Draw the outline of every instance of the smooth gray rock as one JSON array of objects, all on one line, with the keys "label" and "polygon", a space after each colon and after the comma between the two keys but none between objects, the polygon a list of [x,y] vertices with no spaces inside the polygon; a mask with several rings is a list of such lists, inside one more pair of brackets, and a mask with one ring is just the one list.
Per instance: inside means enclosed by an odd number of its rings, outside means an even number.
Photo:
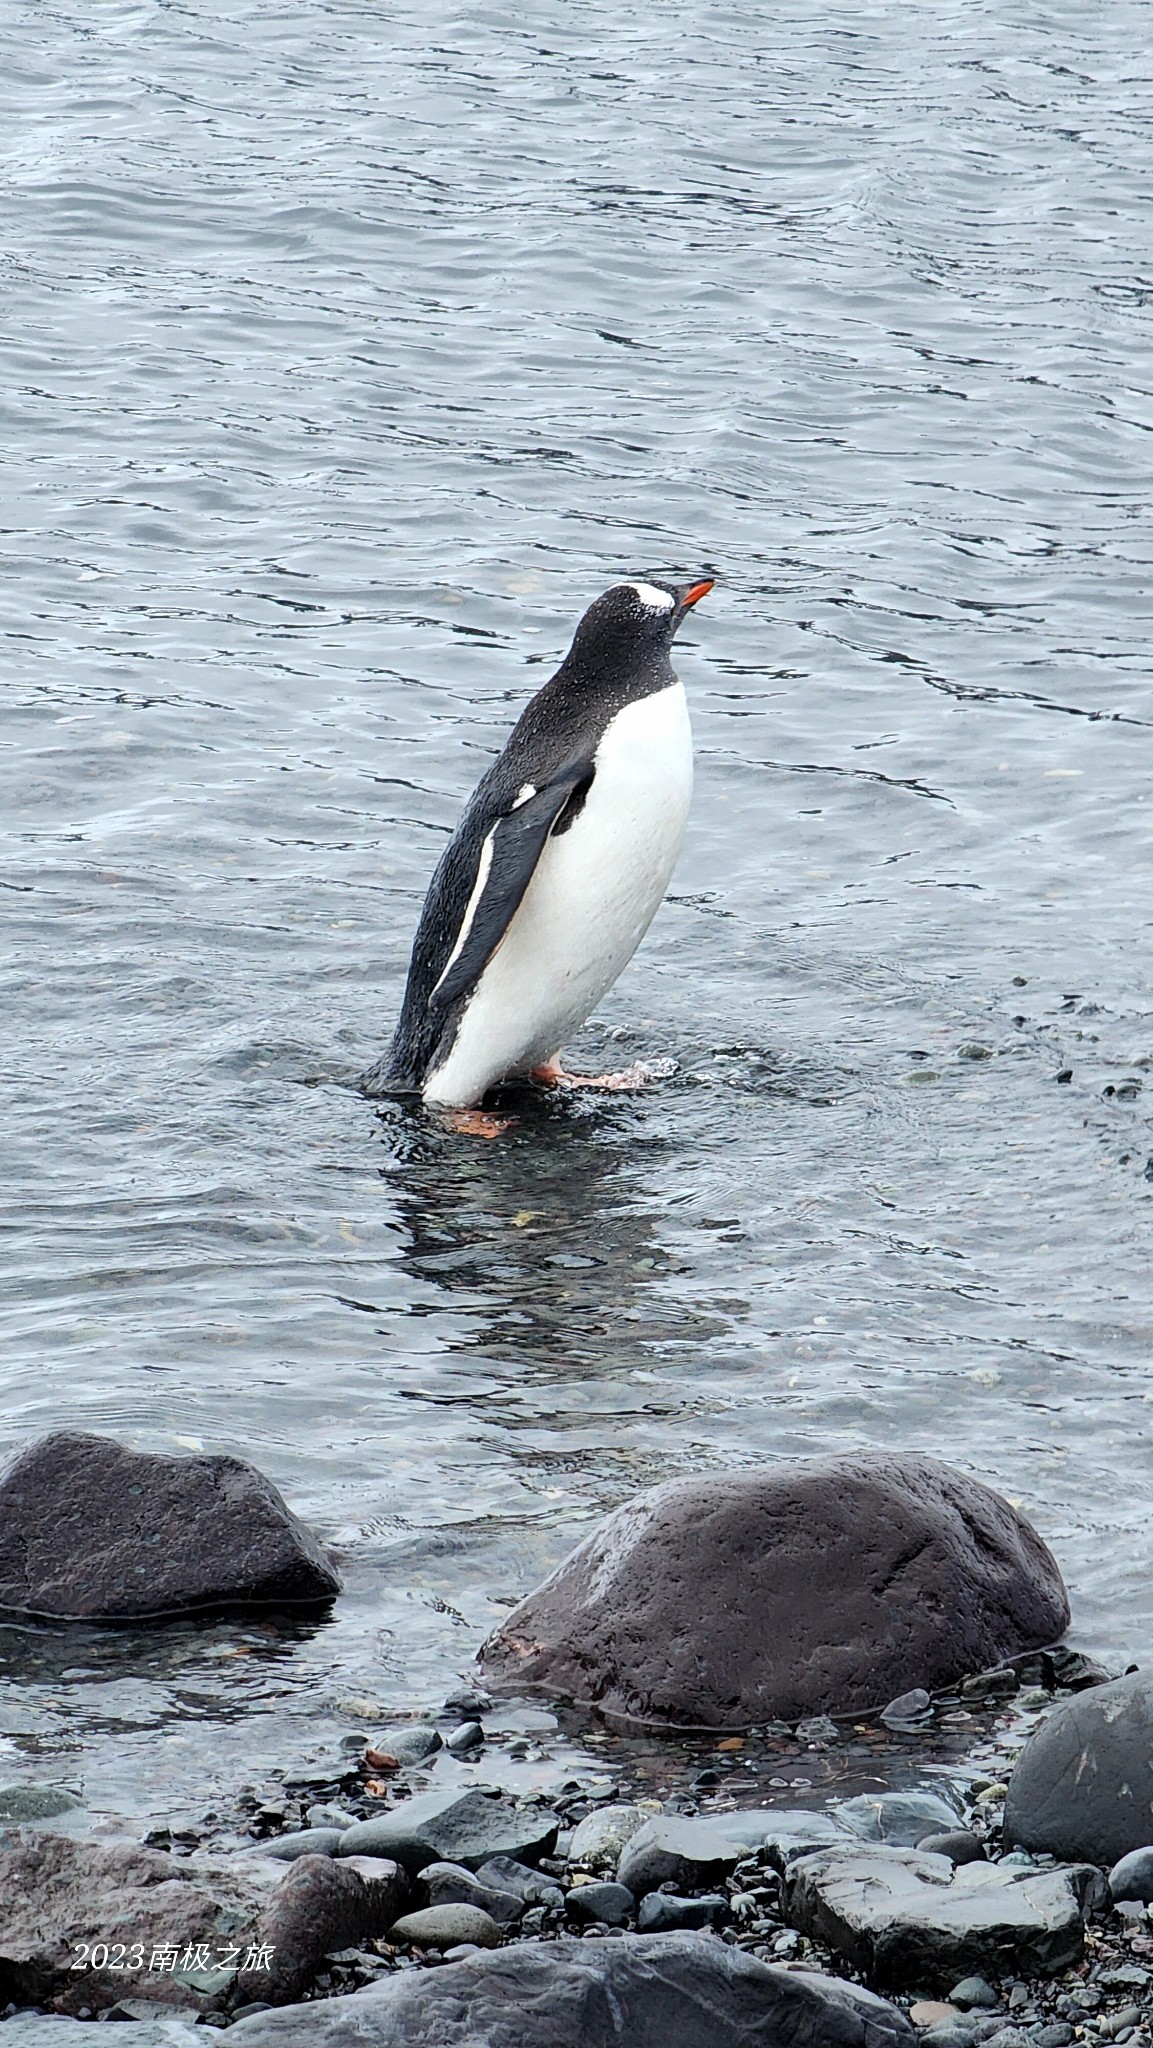
[{"label": "smooth gray rock", "polygon": [[979,1837],[964,1828],[920,1837],[913,1845],[924,1853],[944,1855],[955,1865],[960,1866],[971,1862],[987,1860],[984,1845]]},{"label": "smooth gray rock", "polygon": [[454,1755],[463,1755],[483,1745],[485,1738],[483,1727],[477,1720],[463,1722],[445,1738],[445,1747]]},{"label": "smooth gray rock", "polygon": [[563,1904],[564,1893],[553,1877],[506,1855],[498,1855],[489,1858],[477,1868],[477,1877],[484,1884],[498,1891],[512,1892],[526,1905],[542,1904],[552,1908]]},{"label": "smooth gray rock", "polygon": [[1079,1959],[1083,1949],[1080,1874],[1058,1868],[1044,1871],[1004,1870],[995,1864],[975,1862],[956,1869],[946,1858],[892,1846],[863,1846],[854,1850],[827,1850],[790,1864],[785,1877],[785,1910],[791,1924],[846,1955],[873,1982],[889,1987],[948,1992],[962,1975],[1051,1974]]},{"label": "smooth gray rock", "polygon": [[1124,1855],[1109,1872],[1108,1880],[1112,1900],[1139,1901],[1148,1905],[1153,1899],[1153,1845],[1145,1845]]},{"label": "smooth gray rock", "polygon": [[304,1855],[333,1856],[345,1830],[336,1828],[314,1827],[270,1839],[243,1853],[258,1853],[278,1861],[291,1862]]},{"label": "smooth gray rock", "polygon": [[453,1862],[473,1869],[495,1855],[507,1855],[522,1861],[533,1861],[554,1848],[560,1825],[557,1816],[541,1808],[473,1788],[437,1791],[402,1801],[389,1812],[354,1826],[341,1836],[336,1856],[367,1855],[396,1858],[413,1876],[431,1862]]},{"label": "smooth gray rock", "polygon": [[1071,1860],[1083,1859],[1106,1868],[1148,1844],[1153,1820],[1153,1675],[1139,1672],[1080,1693],[1053,1708],[1025,1745],[1009,1780],[1004,1823],[1006,1842]]},{"label": "smooth gray rock", "polygon": [[616,1804],[592,1810],[574,1830],[568,1854],[570,1864],[596,1871],[615,1870],[620,1854],[628,1840],[643,1826],[647,1817],[640,1807],[632,1804]]},{"label": "smooth gray rock", "polygon": [[982,1975],[971,1975],[964,1978],[953,1985],[949,1993],[949,2001],[965,2010],[976,2009],[988,2011],[996,2010],[1001,2002],[996,1991]]},{"label": "smooth gray rock", "polygon": [[618,1860],[617,1880],[639,1898],[669,1881],[691,1887],[710,1885],[727,1876],[741,1859],[740,1847],[711,1828],[706,1821],[667,1814],[651,1818],[630,1840]]},{"label": "smooth gray rock", "polygon": [[573,1886],[568,1892],[565,1903],[568,1916],[579,1925],[598,1924],[623,1927],[636,1911],[636,1900],[627,1887],[615,1882],[603,1881]]},{"label": "smooth gray rock", "polygon": [[683,1898],[657,1891],[647,1895],[641,1903],[637,1917],[637,1931],[642,1934],[679,1930],[720,1929],[731,1917],[727,1895],[707,1894],[699,1897]]},{"label": "smooth gray rock", "polygon": [[500,1925],[507,1926],[522,1918],[527,1901],[517,1893],[501,1888],[494,1888],[463,1866],[447,1862],[438,1862],[424,1866],[417,1884],[426,1891],[428,1905],[470,1904],[486,1912]]},{"label": "smooth gray rock", "polygon": [[405,1915],[388,1930],[388,1940],[394,1944],[446,1950],[465,1942],[486,1949],[499,1947],[502,1937],[501,1929],[489,1913],[469,1903],[452,1903],[432,1906]]},{"label": "smooth gray rock", "polygon": [[171,1457],[130,1450],[103,1436],[63,1430],[35,1440],[0,1473],[0,1609],[42,1617],[123,1622],[234,1605],[312,1605],[331,1600],[340,1589],[339,1576],[317,1540],[289,1510],[276,1488],[255,1467],[235,1457],[213,1454]]},{"label": "smooth gray rock", "polygon": [[706,1934],[673,1934],[519,1944],[441,1967],[399,1974],[355,1995],[253,2016],[229,2031],[236,2048],[915,2048],[916,2036],[904,2016],[880,1999],[838,1980],[773,1968]]},{"label": "smooth gray rock", "polygon": [[858,1839],[906,1847],[914,1847],[919,1838],[933,1829],[952,1830],[959,1826],[961,1817],[957,1806],[933,1792],[912,1791],[863,1795],[837,1804],[831,1811],[839,1825]]},{"label": "smooth gray rock", "polygon": [[715,1832],[746,1849],[765,1848],[777,1871],[783,1871],[786,1862],[800,1855],[811,1853],[829,1844],[849,1845],[851,1839],[830,1814],[788,1809],[764,1809],[750,1808],[708,1815],[708,1824]]},{"label": "smooth gray rock", "polygon": [[1060,1635],[1068,1622],[1067,1597],[1054,1559],[1028,1523],[994,1491],[934,1460],[861,1452],[850,1456],[672,1481],[621,1506],[503,1621],[480,1651],[487,1677],[503,1686],[550,1693],[634,1723],[737,1728],[777,1717],[796,1723],[812,1715],[869,1713],[915,1685],[935,1689]]},{"label": "smooth gray rock", "polygon": [[442,1737],[436,1728],[424,1723],[387,1729],[374,1737],[368,1746],[375,1751],[395,1757],[399,1764],[409,1766],[419,1763],[432,1756],[443,1747]]}]

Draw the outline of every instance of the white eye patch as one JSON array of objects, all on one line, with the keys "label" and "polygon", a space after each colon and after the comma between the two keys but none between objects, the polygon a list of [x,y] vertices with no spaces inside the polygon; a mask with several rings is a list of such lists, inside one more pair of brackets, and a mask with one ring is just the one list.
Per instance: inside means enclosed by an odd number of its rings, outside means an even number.
[{"label": "white eye patch", "polygon": [[632,582],[627,586],[635,591],[642,604],[647,608],[662,611],[673,610],[675,600],[666,592],[646,582]]}]

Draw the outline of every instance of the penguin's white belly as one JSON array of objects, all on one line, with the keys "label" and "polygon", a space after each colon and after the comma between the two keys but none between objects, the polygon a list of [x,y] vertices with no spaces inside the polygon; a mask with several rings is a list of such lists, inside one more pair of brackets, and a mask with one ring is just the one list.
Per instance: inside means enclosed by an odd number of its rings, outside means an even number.
[{"label": "penguin's white belly", "polygon": [[631,958],[663,898],[683,840],[693,780],[691,732],[684,690],[680,682],[627,706],[610,722],[597,749],[595,776],[581,812],[565,832],[548,838],[526,893],[466,1007],[448,1058],[426,1078],[425,1100],[453,1107],[473,1106],[498,1080],[526,1073],[552,1056],[585,1020]]}]

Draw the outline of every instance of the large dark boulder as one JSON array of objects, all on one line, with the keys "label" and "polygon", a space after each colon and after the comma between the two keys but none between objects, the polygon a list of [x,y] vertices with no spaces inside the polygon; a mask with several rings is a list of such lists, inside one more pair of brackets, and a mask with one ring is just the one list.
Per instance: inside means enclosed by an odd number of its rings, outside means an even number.
[{"label": "large dark boulder", "polygon": [[604,1715],[663,1725],[737,1728],[771,1718],[870,1712],[913,1687],[939,1688],[1058,1637],[1069,1621],[1068,1601],[1056,1562],[1029,1524],[993,1490],[935,1460],[864,1454],[669,1482],[621,1506],[503,1621],[480,1652],[488,1680],[597,1707]]},{"label": "large dark boulder", "polygon": [[405,1972],[351,1996],[299,2005],[241,2020],[229,2033],[237,2048],[872,2048],[914,2048],[915,2034],[904,2016],[875,1996],[836,1980],[772,1968],[707,1934],[673,1932],[654,1936],[625,1936],[612,1940],[519,1944],[430,1971]]},{"label": "large dark boulder", "polygon": [[123,1622],[238,1605],[310,1605],[328,1601],[340,1590],[340,1580],[327,1554],[262,1473],[236,1457],[212,1454],[172,1457],[136,1452],[98,1435],[61,1431],[39,1439],[15,1457],[0,1476],[0,1609],[54,1619]]},{"label": "large dark boulder", "polygon": [[1026,1743],[1010,1779],[1004,1815],[1007,1842],[1070,1860],[1082,1859],[1106,1867],[1153,1840],[1153,1677],[1138,1672],[1082,1693],[1054,1707]]}]

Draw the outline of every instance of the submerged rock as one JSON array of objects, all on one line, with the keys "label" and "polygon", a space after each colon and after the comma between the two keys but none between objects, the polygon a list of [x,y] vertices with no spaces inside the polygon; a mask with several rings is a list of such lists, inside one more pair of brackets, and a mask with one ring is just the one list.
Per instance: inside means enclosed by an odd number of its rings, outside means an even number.
[{"label": "submerged rock", "polygon": [[674,1933],[596,1941],[566,1940],[546,1946],[525,1943],[464,1959],[433,1971],[409,1971],[352,1996],[291,2007],[242,2020],[229,2033],[237,2048],[482,2048],[659,2048],[844,2048],[914,2048],[916,2036],[903,2015],[877,1997],[834,1979],[773,1968],[724,1944],[711,1934]]},{"label": "submerged rock", "polygon": [[1138,1672],[1082,1692],[1054,1707],[1027,1741],[1009,1781],[1004,1824],[1006,1842],[1071,1860],[1083,1859],[1107,1868],[1148,1843],[1153,1827],[1153,1676]]},{"label": "submerged rock", "polygon": [[0,1476],[0,1609],[42,1617],[122,1622],[235,1605],[293,1605],[329,1602],[340,1589],[340,1578],[317,1540],[289,1510],[278,1491],[256,1468],[235,1457],[213,1454],[172,1457],[136,1452],[98,1435],[64,1431],[42,1437],[16,1456]]},{"label": "submerged rock", "polygon": [[960,1826],[959,1808],[936,1793],[923,1791],[897,1792],[862,1795],[840,1803],[832,1810],[839,1825],[861,1840],[887,1843],[894,1846],[913,1847],[931,1830],[954,1830]]},{"label": "submerged rock", "polygon": [[795,1722],[815,1714],[868,1712],[917,1686],[936,1689],[1060,1635],[1068,1621],[1068,1602],[1057,1565],[1030,1525],[994,1491],[934,1460],[861,1453],[846,1457],[672,1481],[621,1506],[510,1614],[480,1651],[488,1678],[521,1689],[543,1690],[627,1719],[673,1726],[742,1727],[777,1716]]},{"label": "submerged rock", "polygon": [[1082,1873],[1061,1869],[1029,1871],[976,1862],[957,1868],[946,1858],[909,1849],[880,1846],[824,1851],[791,1864],[785,1876],[785,1912],[792,1925],[843,1954],[873,1982],[889,1987],[948,1991],[962,1975],[1051,1974],[1079,1959],[1083,1949]]}]

